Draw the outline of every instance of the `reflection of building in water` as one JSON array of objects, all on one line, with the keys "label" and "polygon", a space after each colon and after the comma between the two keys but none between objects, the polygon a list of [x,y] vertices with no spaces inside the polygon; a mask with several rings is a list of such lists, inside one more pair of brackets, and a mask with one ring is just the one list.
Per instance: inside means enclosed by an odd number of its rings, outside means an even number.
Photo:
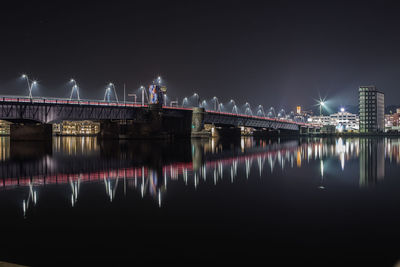
[{"label": "reflection of building in water", "polygon": [[97,153],[101,152],[96,137],[54,137],[53,148],[54,153],[60,153],[64,155],[88,155]]},{"label": "reflection of building in water", "polygon": [[[101,155],[100,146],[94,137],[54,137],[52,156],[45,154],[38,159],[29,161],[23,160],[23,164],[15,160],[0,162],[0,188],[24,187],[29,190],[22,207],[25,212],[34,207],[34,202],[44,198],[38,196],[44,192],[37,187],[53,184],[67,184],[68,198],[72,206],[79,202],[81,187],[88,183],[104,183],[106,194],[110,201],[132,189],[141,194],[142,198],[149,197],[161,206],[168,188],[173,184],[179,182],[197,189],[204,185],[217,184],[228,179],[232,184],[238,179],[252,179],[256,174],[260,179],[273,172],[282,172],[288,169],[310,165],[319,169],[320,173],[317,186],[322,189],[330,185],[324,181],[331,168],[346,170],[346,161],[360,161],[360,185],[369,185],[384,177],[385,156],[394,161],[399,163],[400,149],[400,138],[383,139],[375,138],[309,138],[290,140],[271,140],[244,139],[233,142],[227,142],[195,139],[189,144],[185,144],[185,148],[190,146],[192,150],[192,162],[188,161],[187,157],[179,156],[169,161],[155,160],[157,154],[151,149],[151,154],[140,153],[148,149],[138,150],[134,154],[124,153],[110,157]],[[15,148],[11,147],[10,159],[13,159]],[[2,137],[0,144],[6,143],[9,138]],[[113,141],[113,149],[124,150],[116,147]],[[10,149],[10,144],[2,146]],[[241,151],[244,143],[245,152]],[[171,149],[165,149],[170,153]],[[215,153],[217,147],[219,152]]]},{"label": "reflection of building in water", "polygon": [[384,178],[385,172],[385,152],[384,139],[380,138],[361,138],[359,141],[360,154],[359,155],[360,178],[359,182],[360,186],[366,186],[375,184],[379,180]]},{"label": "reflection of building in water", "polygon": [[0,138],[0,161],[3,161],[9,159],[10,155],[10,141],[9,137],[3,137],[5,136],[1,137]]},{"label": "reflection of building in water", "polygon": [[64,121],[61,123],[57,124],[53,124],[53,132],[57,135],[95,135],[99,133],[100,129],[100,123],[91,121]]},{"label": "reflection of building in water", "polygon": [[10,124],[12,123],[2,120],[0,120],[0,135],[9,135],[10,133]]}]

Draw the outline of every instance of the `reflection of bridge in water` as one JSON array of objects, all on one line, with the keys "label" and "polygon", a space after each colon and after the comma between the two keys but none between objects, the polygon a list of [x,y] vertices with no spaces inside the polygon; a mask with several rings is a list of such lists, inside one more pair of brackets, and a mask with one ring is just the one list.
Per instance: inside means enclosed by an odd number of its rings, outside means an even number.
[{"label": "reflection of bridge in water", "polygon": [[[176,153],[170,152],[170,144],[141,144],[102,143],[93,138],[65,138],[56,140],[52,148],[44,148],[40,151],[43,155],[38,158],[16,151],[22,148],[4,145],[8,142],[1,138],[2,150],[10,154],[0,164],[0,188],[7,189],[18,187],[28,187],[28,197],[22,203],[24,212],[38,201],[38,187],[56,184],[69,185],[72,207],[78,201],[81,185],[88,183],[104,183],[105,192],[111,201],[116,197],[117,189],[122,186],[125,193],[128,188],[138,189],[143,197],[148,194],[156,199],[160,205],[169,183],[175,181],[183,181],[185,185],[197,187],[202,183],[210,181],[215,185],[224,179],[230,179],[231,183],[238,177],[248,178],[253,171],[262,177],[266,169],[272,173],[277,169],[298,168],[310,161],[320,161],[321,178],[324,178],[324,162],[332,157],[337,159],[340,167],[344,171],[346,161],[360,159],[360,186],[373,184],[384,175],[384,155],[398,162],[400,142],[396,139],[368,139],[367,143],[364,139],[306,139],[281,141],[277,140],[257,140],[243,137],[240,142],[235,144],[219,142],[214,139],[207,141],[193,141],[178,147]],[[23,149],[34,150],[25,144]],[[374,155],[370,156],[368,151],[372,151]],[[25,155],[23,163],[20,159]]]}]

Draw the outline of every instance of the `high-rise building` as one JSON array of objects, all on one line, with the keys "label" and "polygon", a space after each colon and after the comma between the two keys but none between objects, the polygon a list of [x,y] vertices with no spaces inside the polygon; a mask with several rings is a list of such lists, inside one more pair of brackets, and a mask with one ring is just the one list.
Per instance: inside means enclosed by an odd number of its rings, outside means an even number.
[{"label": "high-rise building", "polygon": [[383,132],[385,127],[384,108],[384,93],[377,90],[375,86],[359,86],[359,113],[360,117],[359,122],[359,129],[361,133],[366,133]]}]

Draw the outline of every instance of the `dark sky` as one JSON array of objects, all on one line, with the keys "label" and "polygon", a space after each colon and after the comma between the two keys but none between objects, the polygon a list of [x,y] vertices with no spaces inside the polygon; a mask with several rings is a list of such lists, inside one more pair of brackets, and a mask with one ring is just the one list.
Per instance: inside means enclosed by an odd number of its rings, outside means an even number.
[{"label": "dark sky", "polygon": [[272,106],[290,109],[299,104],[310,108],[318,96],[325,96],[337,105],[357,105],[357,89],[359,85],[374,84],[386,94],[386,104],[400,104],[400,10],[395,2],[381,1],[372,2],[330,1],[309,2],[303,1],[225,1],[137,1],[122,4],[115,1],[86,3],[79,3],[55,1],[48,3],[37,1],[11,1],[15,4],[2,4],[0,11],[0,88],[2,94],[26,94],[26,88],[16,77],[25,72],[40,81],[40,88],[33,94],[66,97],[69,93],[65,83],[72,77],[79,82],[82,98],[103,98],[105,84],[112,81],[117,85],[121,99],[123,93],[122,84],[126,83],[128,89],[132,91],[142,84],[148,85],[155,76],[162,75],[168,84],[168,95],[180,98],[198,92],[202,98],[212,98],[215,94],[224,102],[232,98],[241,103],[247,101],[254,105],[262,104],[266,107]]}]

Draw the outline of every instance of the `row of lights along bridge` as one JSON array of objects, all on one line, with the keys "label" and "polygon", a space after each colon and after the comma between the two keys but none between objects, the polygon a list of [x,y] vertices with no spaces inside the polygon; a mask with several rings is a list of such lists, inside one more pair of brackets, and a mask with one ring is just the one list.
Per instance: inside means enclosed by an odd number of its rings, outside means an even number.
[{"label": "row of lights along bridge", "polygon": [[[200,101],[200,97],[196,92],[192,96],[184,98],[180,106],[178,101],[169,101],[170,107],[179,107],[183,108],[202,107],[209,111],[224,112],[236,114],[240,114],[273,118],[283,118],[291,120],[304,120],[300,118],[295,118],[295,115],[293,111],[287,114],[283,108],[278,112],[276,112],[274,107],[270,107],[266,113],[263,106],[259,105],[253,110],[251,106],[248,102],[241,106],[237,105],[236,101],[232,99],[226,103],[221,103],[215,95],[212,99]],[[113,102],[120,103],[118,97],[114,83],[109,83],[106,87],[103,100],[105,102]],[[146,103],[145,101],[149,102],[149,96],[144,86],[140,86],[134,93],[127,95],[134,98],[134,103],[137,103],[138,94],[141,94],[141,103],[143,107]],[[81,101],[78,82],[74,79],[70,79],[69,83],[71,86],[71,91],[69,100],[73,100],[75,95],[77,101]],[[33,99],[32,93],[34,89],[38,84],[37,80],[31,80],[25,73],[20,77],[26,80],[29,93],[28,98]],[[159,84],[163,83],[161,77],[158,77],[153,83]],[[168,106],[168,99],[167,94],[164,94],[164,102],[165,106]],[[126,103],[125,85],[124,87],[124,98],[123,102]]]}]

